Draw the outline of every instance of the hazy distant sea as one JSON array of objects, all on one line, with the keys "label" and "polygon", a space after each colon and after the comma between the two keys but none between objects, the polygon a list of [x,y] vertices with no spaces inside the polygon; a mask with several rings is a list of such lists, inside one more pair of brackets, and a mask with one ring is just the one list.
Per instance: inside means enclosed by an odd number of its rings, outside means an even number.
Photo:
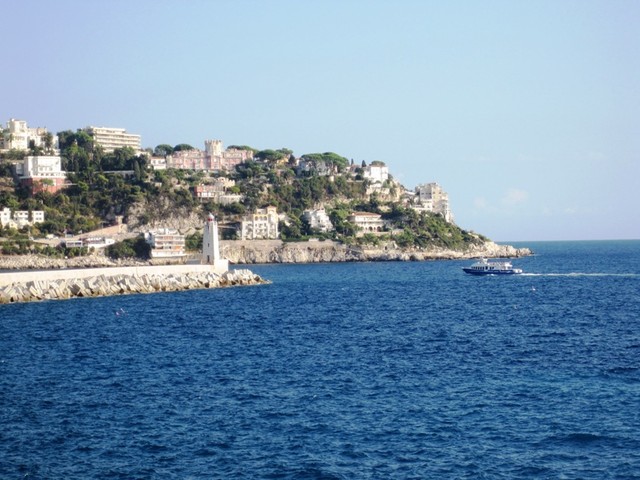
[{"label": "hazy distant sea", "polygon": [[510,277],[472,277],[461,272],[468,261],[256,266],[251,269],[274,282],[267,286],[62,301],[0,306],[0,479],[290,478],[308,479],[453,478],[485,479],[544,478],[621,479],[640,478],[640,241],[526,243],[537,255],[513,261],[528,274]]}]

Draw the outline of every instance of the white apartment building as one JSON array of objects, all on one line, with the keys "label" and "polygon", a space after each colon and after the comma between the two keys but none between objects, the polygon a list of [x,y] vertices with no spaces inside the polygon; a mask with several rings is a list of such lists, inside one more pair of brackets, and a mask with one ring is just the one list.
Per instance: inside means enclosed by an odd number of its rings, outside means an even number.
[{"label": "white apartment building", "polygon": [[333,225],[331,221],[324,208],[320,208],[322,209],[305,210],[302,216],[308,223],[311,229],[316,230],[323,232],[328,232],[333,230]]},{"label": "white apartment building", "polygon": [[95,144],[100,145],[106,153],[112,153],[116,148],[131,147],[137,153],[141,151],[141,136],[136,134],[128,134],[124,128],[99,127],[89,126],[84,129],[87,133],[93,137]]},{"label": "white apartment building", "polygon": [[25,226],[34,225],[39,223],[43,223],[45,219],[45,215],[44,211],[38,211],[34,210],[30,212],[28,211],[16,211],[12,212],[8,207],[4,207],[0,212],[0,223],[3,227],[20,228]]},{"label": "white apartment building", "polygon": [[166,259],[173,258],[180,258],[185,256],[185,237],[176,230],[167,228],[157,229],[158,230],[148,231],[145,235],[145,240],[151,245],[151,259],[158,258]]},{"label": "white apartment building", "polygon": [[259,209],[254,213],[244,217],[240,225],[240,238],[243,240],[270,239],[277,239],[279,234],[278,227],[278,216],[276,206],[270,206],[265,208]]},{"label": "white apartment building", "polygon": [[439,214],[441,214],[447,222],[453,222],[453,214],[450,209],[448,194],[443,190],[441,186],[434,182],[426,184],[418,185],[415,189],[416,194],[415,201],[413,208],[418,211],[427,211]]},{"label": "white apartment building", "polygon": [[369,180],[373,183],[378,183],[383,184],[389,177],[389,172],[388,168],[384,163],[380,162],[374,162],[370,165],[364,167],[363,176],[364,178]]},{"label": "white apartment building", "polygon": [[[1,130],[0,141],[0,150],[8,151],[13,149],[18,150],[29,150],[29,142],[33,141],[36,147],[46,148],[46,137],[48,133],[47,128],[29,128],[26,121],[18,120],[12,118],[6,123],[6,128]],[[58,151],[58,139],[57,135],[52,135],[51,147],[54,151]]]}]

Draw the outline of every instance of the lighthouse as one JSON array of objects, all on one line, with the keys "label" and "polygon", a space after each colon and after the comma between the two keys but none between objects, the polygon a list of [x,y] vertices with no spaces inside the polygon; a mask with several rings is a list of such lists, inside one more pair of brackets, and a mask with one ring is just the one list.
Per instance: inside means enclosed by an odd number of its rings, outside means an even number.
[{"label": "lighthouse", "polygon": [[209,214],[205,222],[203,237],[202,263],[212,265],[214,270],[223,272],[228,270],[228,261],[220,258],[218,228],[217,222],[212,214]]}]

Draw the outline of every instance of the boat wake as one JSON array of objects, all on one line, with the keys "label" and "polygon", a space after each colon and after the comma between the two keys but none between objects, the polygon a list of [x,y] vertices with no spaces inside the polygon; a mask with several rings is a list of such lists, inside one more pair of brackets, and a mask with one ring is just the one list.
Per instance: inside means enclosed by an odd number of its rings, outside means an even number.
[{"label": "boat wake", "polygon": [[636,278],[640,277],[640,274],[634,273],[592,273],[572,272],[570,273],[523,273],[519,276],[533,276],[537,277],[541,276],[548,277],[617,277]]}]

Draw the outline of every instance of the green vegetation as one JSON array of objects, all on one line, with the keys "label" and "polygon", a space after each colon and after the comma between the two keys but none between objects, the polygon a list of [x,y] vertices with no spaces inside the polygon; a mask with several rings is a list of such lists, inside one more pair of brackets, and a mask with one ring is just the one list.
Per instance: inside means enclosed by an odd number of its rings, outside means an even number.
[{"label": "green vegetation", "polygon": [[337,167],[338,171],[343,171],[349,165],[349,161],[345,158],[332,152],[327,152],[322,154],[318,153],[310,154],[306,154],[301,157],[301,161],[302,160],[317,162],[323,162],[325,165]]},{"label": "green vegetation", "polygon": [[[362,178],[363,168],[353,168],[353,162],[333,152],[304,154],[300,159],[305,168],[296,171],[297,163],[292,151],[288,148],[257,150],[248,146],[229,147],[253,152],[254,159],[238,165],[234,171],[225,175],[236,182],[227,192],[243,195],[242,203],[222,204],[211,201],[199,201],[194,195],[193,186],[215,182],[215,175],[208,172],[180,170],[151,170],[147,155],[138,155],[130,148],[117,149],[111,153],[105,153],[85,131],[68,131],[58,132],[63,167],[68,173],[69,187],[54,194],[43,192],[32,195],[14,182],[10,161],[22,158],[28,152],[8,151],[0,161],[0,208],[8,207],[14,210],[44,210],[46,221],[21,232],[10,232],[0,229],[2,253],[20,253],[45,250],[33,244],[32,239],[50,234],[58,236],[91,231],[114,222],[116,216],[123,216],[126,222],[133,219],[138,226],[160,223],[166,216],[214,213],[223,227],[220,231],[223,238],[236,238],[232,227],[242,216],[259,208],[271,205],[287,217],[279,223],[281,239],[287,241],[303,240],[308,238],[331,239],[350,244],[379,245],[389,242],[408,248],[425,248],[433,245],[460,250],[469,244],[485,242],[484,237],[465,231],[445,221],[440,215],[417,212],[402,205],[396,195],[400,189],[392,179],[384,185],[390,193],[386,197],[368,193],[369,181]],[[355,211],[379,213],[386,222],[384,231],[357,236],[356,226],[347,219]],[[107,248],[106,252],[111,258],[148,257],[149,251],[143,238],[118,243]],[[302,218],[303,211],[323,205],[334,227],[333,232],[317,232]],[[153,149],[153,155],[164,156],[194,148],[187,144],[170,145],[162,143]],[[187,250],[194,251],[201,248],[203,236],[195,234],[186,238]],[[48,249],[46,254],[68,256],[83,252]],[[379,161],[373,161],[372,165],[385,165]]]},{"label": "green vegetation", "polygon": [[105,252],[108,257],[115,260],[126,258],[131,258],[150,259],[151,246],[145,241],[144,237],[140,236],[133,239],[127,239],[116,243],[107,247]]}]

